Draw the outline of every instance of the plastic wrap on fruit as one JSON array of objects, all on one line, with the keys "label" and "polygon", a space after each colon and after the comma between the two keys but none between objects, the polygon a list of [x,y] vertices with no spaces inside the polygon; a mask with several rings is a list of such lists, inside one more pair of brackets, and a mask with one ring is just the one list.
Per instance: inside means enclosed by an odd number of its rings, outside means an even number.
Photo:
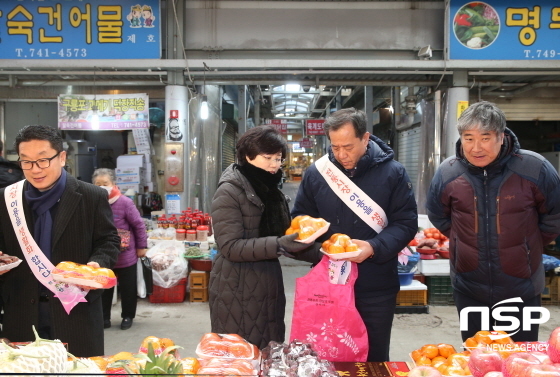
[{"label": "plastic wrap on fruit", "polygon": [[196,374],[203,375],[224,375],[247,376],[257,375],[257,372],[249,360],[236,359],[229,361],[218,358],[204,359]]},{"label": "plastic wrap on fruit", "polygon": [[305,215],[301,215],[295,217],[291,222],[290,228],[287,229],[285,233],[287,235],[292,234],[298,232],[298,240],[303,240],[307,239],[311,237],[318,231],[324,227],[329,224],[322,218],[313,218],[309,216]]},{"label": "plastic wrap on fruit", "polygon": [[101,288],[106,289],[111,288],[116,285],[117,280],[113,270],[106,268],[99,268],[67,261],[62,261],[52,270],[53,278],[56,281],[74,284],[88,287],[89,288]]}]

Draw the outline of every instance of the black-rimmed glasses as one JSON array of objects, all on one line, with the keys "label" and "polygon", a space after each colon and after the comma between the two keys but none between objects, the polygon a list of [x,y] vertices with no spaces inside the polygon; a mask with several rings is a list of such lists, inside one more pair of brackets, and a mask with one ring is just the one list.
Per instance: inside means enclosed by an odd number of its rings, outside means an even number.
[{"label": "black-rimmed glasses", "polygon": [[34,161],[22,160],[17,161],[22,169],[23,170],[30,170],[32,169],[34,164],[35,164],[41,169],[45,169],[49,167],[50,167],[51,160],[52,160],[58,156],[62,152],[58,152],[57,154],[50,158],[46,158],[40,159]]}]

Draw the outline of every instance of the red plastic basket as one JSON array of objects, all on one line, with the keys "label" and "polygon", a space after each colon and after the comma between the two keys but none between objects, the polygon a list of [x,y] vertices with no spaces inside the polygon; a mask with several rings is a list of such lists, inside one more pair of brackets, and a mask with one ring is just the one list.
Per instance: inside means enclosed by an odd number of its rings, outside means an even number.
[{"label": "red plastic basket", "polygon": [[149,297],[149,301],[152,303],[182,303],[185,299],[187,278],[182,278],[177,285],[169,288],[163,288],[153,284],[153,293]]}]

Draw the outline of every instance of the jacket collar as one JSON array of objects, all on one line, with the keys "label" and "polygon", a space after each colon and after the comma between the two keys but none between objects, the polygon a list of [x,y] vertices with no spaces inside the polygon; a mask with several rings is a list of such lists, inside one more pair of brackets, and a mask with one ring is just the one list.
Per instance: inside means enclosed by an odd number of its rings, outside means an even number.
[{"label": "jacket collar", "polygon": [[[394,159],[394,151],[388,145],[375,135],[370,134],[370,135],[366,152],[359,160],[353,177],[357,177],[362,175],[370,168],[376,166],[381,163],[390,160]],[[329,160],[343,172],[348,176],[350,176],[350,172],[343,168],[342,166],[335,158],[330,145],[328,149]]]}]

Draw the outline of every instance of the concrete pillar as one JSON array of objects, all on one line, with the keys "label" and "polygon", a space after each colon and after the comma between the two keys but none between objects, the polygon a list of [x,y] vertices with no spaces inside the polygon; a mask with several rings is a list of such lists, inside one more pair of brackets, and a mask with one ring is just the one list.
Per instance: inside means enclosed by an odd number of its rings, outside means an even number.
[{"label": "concrete pillar", "polygon": [[456,143],[459,138],[459,134],[457,130],[458,109],[462,101],[469,101],[469,87],[453,87],[448,90],[447,111],[446,110],[447,116],[443,127],[442,138],[443,142],[442,145],[442,161],[446,158],[455,155],[455,149]]}]

